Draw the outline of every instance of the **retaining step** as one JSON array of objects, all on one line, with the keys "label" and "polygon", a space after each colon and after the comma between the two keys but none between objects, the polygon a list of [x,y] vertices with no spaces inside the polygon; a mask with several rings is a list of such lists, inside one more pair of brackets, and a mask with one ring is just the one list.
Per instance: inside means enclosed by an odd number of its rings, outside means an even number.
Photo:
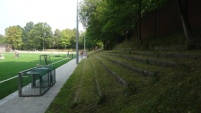
[{"label": "retaining step", "polygon": [[134,60],[142,63],[146,63],[156,65],[168,67],[178,67],[178,64],[176,62],[168,61],[157,60],[155,59],[143,58],[131,56],[125,55],[116,54],[106,53],[106,55],[108,55],[120,57],[124,58],[128,60]]},{"label": "retaining step", "polygon": [[116,61],[104,56],[104,57],[114,63],[118,64],[131,70],[139,74],[146,76],[156,76],[156,72],[152,72],[147,70],[142,70],[137,68],[124,63],[119,61]]}]

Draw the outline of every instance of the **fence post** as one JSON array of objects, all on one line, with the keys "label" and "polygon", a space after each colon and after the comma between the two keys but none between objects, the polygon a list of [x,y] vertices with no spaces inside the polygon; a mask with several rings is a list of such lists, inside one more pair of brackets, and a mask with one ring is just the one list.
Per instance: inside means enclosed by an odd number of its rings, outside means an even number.
[{"label": "fence post", "polygon": [[22,72],[18,73],[18,88],[19,92],[18,90],[19,96],[20,97],[22,97],[22,77],[21,79],[22,73],[20,73]]}]

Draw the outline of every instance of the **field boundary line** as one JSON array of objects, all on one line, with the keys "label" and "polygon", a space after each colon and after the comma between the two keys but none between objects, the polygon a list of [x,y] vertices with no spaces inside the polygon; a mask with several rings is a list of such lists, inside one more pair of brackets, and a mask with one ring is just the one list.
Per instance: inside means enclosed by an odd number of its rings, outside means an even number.
[{"label": "field boundary line", "polygon": [[65,58],[63,59],[53,63],[51,64],[55,64],[67,59],[68,58]]},{"label": "field boundary line", "polygon": [[15,78],[19,75],[16,75],[16,76],[9,78],[5,80],[0,81],[0,84],[10,80]]},{"label": "field boundary line", "polygon": [[[10,78],[0,81],[0,84],[8,81],[18,77],[18,75],[15,76]],[[65,58],[63,59],[53,63],[54,64],[55,64],[67,59],[68,58]]]}]

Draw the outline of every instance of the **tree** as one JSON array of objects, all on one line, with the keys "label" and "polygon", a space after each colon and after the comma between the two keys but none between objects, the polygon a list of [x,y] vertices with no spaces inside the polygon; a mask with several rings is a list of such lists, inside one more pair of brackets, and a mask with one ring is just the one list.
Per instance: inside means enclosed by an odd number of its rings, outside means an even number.
[{"label": "tree", "polygon": [[54,45],[53,43],[53,47],[59,48],[60,47],[61,35],[61,31],[58,29],[57,28],[54,32],[53,41]]},{"label": "tree", "polygon": [[[70,40],[69,38],[70,42],[70,46],[69,44],[68,48],[76,49],[76,29],[72,29],[70,32]],[[79,45],[78,44],[78,46],[79,46]]]},{"label": "tree", "polygon": [[60,44],[62,48],[63,46],[63,49],[66,49],[66,46],[70,44],[70,43],[68,39],[68,30],[66,29],[67,30],[62,30],[61,35],[61,41]]},{"label": "tree", "polygon": [[13,48],[16,49],[20,49],[22,44],[23,44],[22,39],[23,30],[22,27],[21,28],[18,24],[17,26],[11,26],[7,28],[6,28],[5,32],[6,36],[6,42],[10,43],[11,45],[12,43]]},{"label": "tree", "polygon": [[79,47],[80,49],[84,49],[84,44],[85,32],[81,32],[79,36]]},{"label": "tree", "polygon": [[5,38],[6,37],[0,34],[0,43],[5,43],[6,42]]},{"label": "tree", "polygon": [[187,44],[189,44],[188,46],[190,47],[188,48],[193,48],[194,44],[195,46],[195,41],[191,27],[190,22],[189,24],[188,13],[188,8],[189,10],[188,5],[188,0],[178,0],[178,10],[181,21],[183,26],[184,32],[187,42]]},{"label": "tree", "polygon": [[61,45],[65,50],[68,46],[68,48],[74,48],[75,46],[75,37],[76,29],[70,30],[72,29],[64,29],[66,30],[62,30],[61,35]]},{"label": "tree", "polygon": [[97,1],[89,0],[85,0],[83,4],[82,3],[80,10],[81,8],[79,15],[80,13],[80,19],[83,24],[87,29],[87,42],[89,42],[94,45],[96,46],[96,42],[97,43],[100,41],[102,41],[103,43],[104,37],[102,30],[103,27],[105,23],[103,19],[104,19],[104,15],[103,14],[105,9],[104,8],[105,4],[104,3],[106,2],[102,1]]},{"label": "tree", "polygon": [[137,37],[140,44],[141,46],[142,42],[142,37],[141,28],[141,24],[142,10],[142,0],[138,0],[138,9],[137,13],[138,11],[137,16]]},{"label": "tree", "polygon": [[29,45],[28,40],[32,40],[30,36],[29,35],[31,31],[34,27],[34,23],[32,22],[28,22],[24,28],[22,40],[23,40],[23,49],[28,50],[26,49],[31,49],[30,47],[30,43]]},{"label": "tree", "polygon": [[142,43],[141,28],[141,18],[145,12],[154,10],[160,7],[168,1],[166,0],[100,0],[96,1],[92,0],[86,0],[81,4],[80,9],[80,13],[79,13],[81,21],[86,28],[87,28],[87,33],[88,37],[91,42],[96,43],[102,42],[104,46],[104,49],[109,49],[113,47],[115,45],[127,39],[134,31],[135,29],[136,33],[136,36],[140,44]]},{"label": "tree", "polygon": [[52,33],[51,28],[47,23],[43,23],[39,22],[40,23],[35,24],[33,29],[30,32],[28,38],[29,38],[28,43],[29,43],[31,48],[35,49],[39,49],[44,50],[45,48],[49,48],[53,45],[52,36],[53,36]]},{"label": "tree", "polygon": [[[140,11],[137,3],[139,3],[138,0],[130,1],[132,0],[124,1],[126,0],[98,1],[94,2],[93,0],[85,0],[85,1],[81,6],[80,14],[81,22],[86,26],[87,30],[88,39],[86,40],[91,40],[92,43],[96,43],[97,44],[101,42],[103,43],[104,49],[110,49],[127,38],[128,38],[127,34],[130,34],[136,25],[135,26],[137,19],[136,14]],[[141,15],[137,16],[141,18]]]}]

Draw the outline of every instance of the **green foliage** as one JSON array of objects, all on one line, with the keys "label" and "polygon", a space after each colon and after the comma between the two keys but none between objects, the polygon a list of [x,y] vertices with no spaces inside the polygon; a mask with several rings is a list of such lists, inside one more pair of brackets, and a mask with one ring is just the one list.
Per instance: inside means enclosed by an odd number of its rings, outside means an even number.
[{"label": "green foliage", "polygon": [[141,45],[138,44],[137,40],[132,39],[126,40],[122,43],[116,46],[114,49],[122,49],[122,48],[126,49],[130,48],[128,49],[143,49],[147,50],[145,49],[152,50],[158,48],[158,49],[162,48],[160,49],[173,50],[185,50],[186,47],[184,46],[188,46],[186,44],[185,37],[182,31],[177,31],[179,32],[169,34],[167,35],[160,35],[155,37],[151,37],[146,39],[143,39],[143,44]]},{"label": "green foliage", "polygon": [[42,49],[40,50],[51,47],[52,43],[53,45],[52,40],[52,34],[51,27],[46,23],[37,23],[37,25],[36,23],[31,31],[30,30],[29,37],[29,42],[30,46],[34,49]]},{"label": "green foliage", "polygon": [[31,45],[33,44],[29,43],[29,40],[33,40],[32,39],[29,34],[30,34],[30,32],[34,27],[34,23],[32,22],[28,22],[24,28],[22,40],[23,40],[23,43],[22,48],[26,50],[31,49],[32,49],[30,45]]},{"label": "green foliage", "polygon": [[35,24],[32,22],[28,22],[25,26],[24,28],[23,28],[19,26],[10,26],[10,27],[6,29],[6,35],[5,37],[0,35],[0,42],[8,43],[13,45],[13,49],[32,50],[39,50],[57,48],[55,49],[75,48],[75,40],[76,29],[65,29],[61,31],[62,30],[56,29],[53,34],[51,26],[46,23],[40,22]]},{"label": "green foliage", "polygon": [[66,49],[66,47],[71,48],[69,47],[74,48],[76,47],[74,46],[76,41],[76,40],[75,36],[76,38],[75,34],[76,36],[76,30],[74,29],[75,30],[68,29],[64,29],[66,30],[62,30],[61,34],[61,38],[60,43],[63,48]]},{"label": "green foliage", "polygon": [[85,32],[81,32],[83,33],[80,33],[79,38],[79,49],[83,49],[84,47],[84,40],[86,43],[86,41],[85,37],[86,39]]},{"label": "green foliage", "polygon": [[11,26],[7,28],[6,27],[5,33],[6,31],[6,42],[12,44],[12,45],[14,48],[15,49],[20,49],[23,43],[22,41],[23,29],[19,26]]},{"label": "green foliage", "polygon": [[114,47],[117,44],[128,38],[128,34],[134,30],[135,28],[136,30],[137,23],[141,17],[142,16],[138,14],[142,14],[148,11],[150,11],[156,9],[160,7],[168,1],[166,0],[115,0],[105,0],[101,1],[101,0],[96,1],[92,0],[84,0],[84,1],[80,6],[80,12],[79,10],[80,19],[83,24],[87,29],[87,40],[88,40],[92,43],[96,44],[101,41],[104,45],[104,49],[110,49]]},{"label": "green foliage", "polygon": [[0,34],[0,43],[5,43],[6,42],[5,38],[6,37]]},{"label": "green foliage", "polygon": [[159,8],[163,6],[168,3],[168,0],[143,0],[144,11],[151,11]]},{"label": "green foliage", "polygon": [[58,29],[57,28],[54,32],[53,41],[53,47],[59,48],[61,39],[61,31]]}]

